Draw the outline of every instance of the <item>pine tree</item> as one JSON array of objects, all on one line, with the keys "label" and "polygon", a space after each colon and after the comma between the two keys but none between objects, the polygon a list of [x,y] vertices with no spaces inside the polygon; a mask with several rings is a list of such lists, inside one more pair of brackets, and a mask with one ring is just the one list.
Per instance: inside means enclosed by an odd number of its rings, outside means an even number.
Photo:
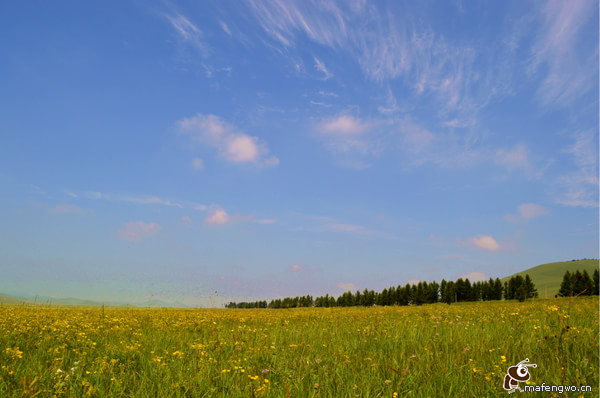
[{"label": "pine tree", "polygon": [[575,276],[574,284],[573,295],[587,295],[591,294],[592,285],[592,281],[586,269],[582,273],[577,269]]},{"label": "pine tree", "polygon": [[538,293],[533,282],[529,276],[527,273],[524,282],[527,294],[527,298],[529,298],[538,297]]},{"label": "pine tree", "polygon": [[524,302],[527,297],[527,288],[525,284],[523,282],[517,289],[516,294],[516,298],[517,298],[519,302]]},{"label": "pine tree", "polygon": [[562,297],[572,296],[573,294],[573,279],[570,272],[567,270],[563,276],[563,279],[560,286],[559,290],[558,295]]},{"label": "pine tree", "polygon": [[599,271],[597,268],[594,270],[593,277],[593,294],[595,295],[599,295],[600,293],[599,275]]}]

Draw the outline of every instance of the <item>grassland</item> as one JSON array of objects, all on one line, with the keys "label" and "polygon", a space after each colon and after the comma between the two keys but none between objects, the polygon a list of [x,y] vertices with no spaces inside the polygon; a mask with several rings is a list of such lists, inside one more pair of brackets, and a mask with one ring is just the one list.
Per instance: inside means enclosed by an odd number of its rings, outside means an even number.
[{"label": "grassland", "polygon": [[444,396],[477,397],[506,395],[502,383],[508,367],[528,358],[538,366],[530,371],[532,383],[593,385],[594,391],[583,396],[598,396],[599,371],[598,364],[598,297],[517,302],[495,302],[394,307],[309,308],[288,310],[233,310],[60,308],[36,306],[0,306],[0,397],[38,396],[235,397],[269,396],[280,397],[345,397]]},{"label": "grassland", "polygon": [[524,277],[527,273],[534,282],[538,291],[539,297],[552,297],[558,293],[565,271],[574,272],[577,270],[582,271],[587,270],[591,278],[595,269],[598,269],[600,263],[598,259],[583,260],[558,262],[539,265],[515,274],[501,279],[502,284],[513,276],[520,275]]}]

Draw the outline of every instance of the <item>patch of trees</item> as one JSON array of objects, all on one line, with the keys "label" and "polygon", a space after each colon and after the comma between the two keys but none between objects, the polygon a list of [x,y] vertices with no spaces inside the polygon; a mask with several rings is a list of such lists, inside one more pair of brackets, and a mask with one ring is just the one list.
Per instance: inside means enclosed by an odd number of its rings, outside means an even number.
[{"label": "patch of trees", "polygon": [[521,302],[528,298],[538,297],[538,293],[536,288],[534,284],[527,273],[524,279],[521,275],[512,276],[509,281],[505,282],[504,287],[504,297],[508,300],[513,299],[517,299]]},{"label": "patch of trees", "polygon": [[[447,281],[443,279],[439,285],[436,281],[394,286],[384,289],[380,293],[367,289],[353,293],[349,291],[344,293],[336,298],[328,294],[314,298],[310,295],[299,297],[289,297],[271,300],[268,304],[264,301],[232,303],[227,304],[225,308],[286,308],[309,307],[339,307],[360,306],[419,305],[440,302],[451,303],[455,302],[501,300],[505,290],[499,278],[472,283],[467,279],[460,278],[455,281]],[[526,297],[537,297],[537,292],[528,274],[525,279],[528,288]],[[518,290],[521,284],[518,280],[505,285]],[[518,298],[512,294],[509,298]]]},{"label": "patch of trees", "polygon": [[599,295],[599,273],[598,269],[595,269],[592,278],[585,269],[582,273],[578,270],[572,273],[568,271],[566,271],[563,277],[559,290],[558,295],[564,297],[586,295]]}]

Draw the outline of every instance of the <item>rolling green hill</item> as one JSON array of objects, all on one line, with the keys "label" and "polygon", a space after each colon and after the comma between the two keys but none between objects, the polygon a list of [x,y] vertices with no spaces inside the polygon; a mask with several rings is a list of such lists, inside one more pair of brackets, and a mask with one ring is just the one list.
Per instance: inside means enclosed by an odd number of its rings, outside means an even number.
[{"label": "rolling green hill", "polygon": [[529,274],[538,291],[539,297],[551,297],[558,293],[565,271],[575,272],[577,269],[581,271],[587,270],[591,277],[595,269],[599,268],[599,260],[594,260],[582,260],[558,262],[539,265],[501,279],[502,283],[509,280],[512,276]]}]

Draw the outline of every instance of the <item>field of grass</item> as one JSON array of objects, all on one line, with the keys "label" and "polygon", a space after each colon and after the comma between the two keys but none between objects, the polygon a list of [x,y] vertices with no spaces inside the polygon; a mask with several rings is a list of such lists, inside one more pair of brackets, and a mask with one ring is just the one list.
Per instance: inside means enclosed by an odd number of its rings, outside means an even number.
[{"label": "field of grass", "polygon": [[506,396],[502,383],[508,367],[528,358],[538,367],[530,370],[532,383],[591,385],[594,391],[583,396],[598,396],[599,373],[598,360],[598,297],[581,297],[517,302],[494,302],[394,307],[304,308],[288,310],[160,309],[118,309],[28,306],[0,306],[0,397],[40,396],[241,397],[265,396],[284,397],[334,397],[457,396],[461,397]]},{"label": "field of grass", "polygon": [[515,274],[501,279],[502,284],[513,276],[518,275],[525,277],[526,273],[531,277],[538,291],[539,297],[552,297],[558,293],[565,271],[574,272],[577,270],[582,271],[587,270],[591,278],[595,269],[599,267],[599,260],[584,260],[557,262],[539,265]]}]

